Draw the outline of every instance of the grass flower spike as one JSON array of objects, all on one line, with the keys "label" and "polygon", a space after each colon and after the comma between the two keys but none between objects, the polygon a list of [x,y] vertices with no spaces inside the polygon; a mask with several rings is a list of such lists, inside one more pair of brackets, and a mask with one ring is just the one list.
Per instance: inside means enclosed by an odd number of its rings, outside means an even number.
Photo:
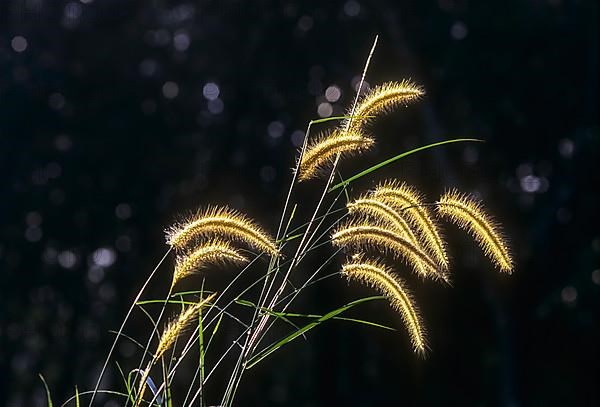
[{"label": "grass flower spike", "polygon": [[175,341],[179,336],[195,318],[194,318],[199,310],[206,305],[211,302],[216,295],[215,292],[208,297],[184,309],[175,320],[168,324],[162,334],[154,356],[143,373],[140,380],[139,389],[136,399],[135,407],[139,406],[142,402],[151,368],[165,353],[175,342]]},{"label": "grass flower spike", "polygon": [[342,266],[342,273],[350,280],[356,280],[375,288],[382,292],[388,299],[395,310],[399,311],[410,335],[412,344],[416,352],[424,354],[426,347],[426,337],[421,318],[409,292],[405,289],[403,281],[391,271],[387,266],[375,261],[364,260],[359,256],[355,256],[352,261]]},{"label": "grass flower spike", "polygon": [[371,148],[374,143],[373,139],[364,135],[358,131],[351,131],[347,132],[339,130],[335,130],[331,133],[322,135],[307,146],[305,151],[301,158],[298,179],[302,181],[318,177],[334,160],[340,154],[345,156],[362,152]]},{"label": "grass flower spike", "polygon": [[410,241],[413,245],[418,246],[419,242],[410,227],[401,215],[396,210],[385,203],[367,196],[363,196],[347,204],[347,207],[350,214],[356,214],[360,215],[373,216],[380,220],[388,221],[393,226]]},{"label": "grass flower spike", "polygon": [[200,239],[211,236],[220,238],[226,240],[234,240],[241,241],[256,249],[268,253],[273,256],[278,256],[279,254],[277,247],[273,239],[269,235],[246,216],[236,211],[226,207],[210,207],[194,216],[187,222],[173,226],[167,232],[167,243],[175,249],[188,249],[190,245]]},{"label": "grass flower spike", "polygon": [[210,264],[216,264],[228,262],[236,264],[242,264],[248,262],[248,259],[237,250],[232,247],[228,242],[216,239],[203,244],[195,248],[194,251],[186,255],[180,255],[177,259],[172,282],[173,286],[181,279],[189,275]]},{"label": "grass flower spike", "polygon": [[428,251],[445,271],[449,263],[446,251],[445,243],[439,231],[439,227],[436,223],[428,208],[424,206],[420,194],[413,188],[404,183],[393,180],[382,183],[378,186],[373,193],[373,197],[384,200],[392,205],[404,215],[413,226],[418,229]]},{"label": "grass flower spike", "polygon": [[462,194],[455,190],[443,194],[438,203],[438,212],[443,216],[448,218],[453,222],[470,233],[482,248],[486,256],[488,256],[501,271],[511,273],[513,269],[513,262],[506,242],[498,226],[484,211],[480,202],[467,195]]},{"label": "grass flower spike", "polygon": [[175,320],[169,323],[163,332],[160,339],[159,344],[155,353],[155,359],[160,359],[168,349],[172,346],[176,339],[194,319],[198,311],[207,304],[211,302],[216,295],[216,293],[214,293],[204,299],[184,309]]},{"label": "grass flower spike", "polygon": [[363,222],[349,223],[341,226],[332,236],[332,243],[337,246],[377,247],[385,251],[389,252],[396,257],[404,258],[407,263],[421,276],[436,279],[445,279],[445,275],[437,272],[435,263],[421,250],[400,234],[394,231],[387,229],[380,225],[374,225]]},{"label": "grass flower spike", "polygon": [[[364,128],[364,125],[368,123],[370,119],[389,112],[400,105],[404,105],[416,100],[424,94],[423,89],[407,79],[400,82],[388,82],[374,88],[365,95],[356,107],[352,115],[359,118],[352,119],[349,129],[356,130]],[[347,121],[341,125],[344,129]]]}]

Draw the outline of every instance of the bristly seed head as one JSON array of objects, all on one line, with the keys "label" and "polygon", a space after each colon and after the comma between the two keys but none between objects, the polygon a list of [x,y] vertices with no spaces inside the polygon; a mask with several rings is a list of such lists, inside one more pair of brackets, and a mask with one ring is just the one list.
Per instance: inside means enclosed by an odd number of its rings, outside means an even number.
[{"label": "bristly seed head", "polygon": [[215,292],[208,297],[184,309],[175,320],[168,324],[162,335],[156,350],[154,359],[156,360],[160,359],[168,349],[172,346],[176,339],[194,319],[195,316],[200,309],[211,302],[216,295]]},{"label": "bristly seed head", "polygon": [[342,274],[348,278],[364,283],[382,292],[388,299],[392,307],[400,313],[409,333],[414,350],[423,356],[426,349],[426,334],[417,308],[415,305],[411,295],[405,287],[404,282],[384,264],[373,260],[363,260],[361,255],[353,257],[351,261],[342,266]]},{"label": "bristly seed head", "polygon": [[191,253],[179,255],[177,259],[172,282],[173,287],[180,279],[194,273],[202,268],[212,264],[223,264],[227,262],[235,264],[240,264],[247,263],[248,259],[236,249],[231,246],[228,242],[218,239],[214,239],[195,248]]},{"label": "bristly seed head", "polygon": [[203,238],[210,237],[215,237],[226,240],[242,241],[250,246],[274,256],[278,256],[279,252],[277,246],[272,238],[266,232],[247,217],[239,212],[226,207],[209,207],[191,218],[186,222],[174,226],[167,230],[167,243],[174,248],[180,250],[184,250],[189,249],[192,244]]},{"label": "bristly seed head", "polygon": [[302,181],[318,177],[327,167],[333,163],[338,154],[345,156],[361,153],[371,148],[374,144],[374,140],[370,137],[366,136],[357,130],[347,132],[340,130],[334,130],[333,132],[324,134],[318,137],[308,145],[301,158],[299,169],[298,180]]},{"label": "bristly seed head", "polygon": [[443,216],[449,219],[463,229],[467,230],[481,246],[486,256],[490,258],[493,262],[501,271],[509,273],[513,272],[513,261],[507,243],[499,227],[490,216],[486,214],[481,203],[468,195],[460,193],[454,189],[445,193],[438,202],[438,212]]},{"label": "bristly seed head", "polygon": [[[353,117],[349,125],[349,130],[356,130],[363,129],[370,119],[389,112],[399,106],[404,105],[417,100],[424,94],[424,90],[409,80],[404,80],[400,82],[388,82],[374,88],[363,97],[356,107],[353,113]],[[341,128],[347,128],[349,118],[341,124]]]},{"label": "bristly seed head", "polygon": [[430,253],[443,270],[448,270],[449,264],[445,243],[438,224],[427,207],[423,205],[422,197],[415,189],[402,182],[391,180],[378,185],[372,193],[373,198],[380,199],[392,206],[407,219],[412,226],[417,229],[419,235],[422,239],[428,253]]},{"label": "bristly seed head", "polygon": [[424,252],[395,231],[387,229],[385,225],[367,223],[363,221],[361,222],[349,222],[339,227],[332,235],[332,243],[337,246],[342,247],[376,247],[397,257],[403,258],[421,277],[446,280],[447,276],[437,270],[435,262]]}]

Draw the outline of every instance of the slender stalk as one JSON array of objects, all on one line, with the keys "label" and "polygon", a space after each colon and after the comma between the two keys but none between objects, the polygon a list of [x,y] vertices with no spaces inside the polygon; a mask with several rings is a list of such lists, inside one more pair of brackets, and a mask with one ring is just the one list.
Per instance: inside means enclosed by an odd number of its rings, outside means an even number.
[{"label": "slender stalk", "polygon": [[[89,407],[92,407],[93,402],[98,391],[100,383],[106,370],[108,363],[112,355],[123,330],[127,321],[145,289],[171,251],[170,247],[155,267],[140,290],[136,296],[127,313],[122,323],[110,349],[102,368],[96,383],[90,399]],[[146,353],[144,351],[144,356]]]}]

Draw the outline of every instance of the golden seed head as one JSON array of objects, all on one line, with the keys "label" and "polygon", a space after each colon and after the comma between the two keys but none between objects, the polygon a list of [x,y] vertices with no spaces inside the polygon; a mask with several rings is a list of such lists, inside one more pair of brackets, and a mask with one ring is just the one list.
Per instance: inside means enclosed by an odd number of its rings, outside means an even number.
[{"label": "golden seed head", "polygon": [[389,112],[401,105],[406,105],[410,102],[418,100],[424,93],[423,89],[409,80],[404,80],[400,82],[388,82],[378,86],[369,91],[360,101],[353,112],[351,122],[346,121],[342,123],[342,129],[347,127],[352,130],[363,129],[370,119]]},{"label": "golden seed head", "polygon": [[274,240],[261,228],[253,221],[239,212],[226,207],[209,207],[193,216],[185,222],[175,225],[168,230],[166,238],[168,244],[174,248],[180,250],[189,249],[190,245],[203,238],[210,237],[216,237],[225,240],[241,241],[256,249],[260,250],[274,256],[278,256],[279,252]]},{"label": "golden seed head", "polygon": [[184,309],[174,321],[170,322],[164,330],[155,353],[155,360],[156,360],[163,356],[166,351],[171,347],[177,338],[194,319],[195,316],[200,309],[211,302],[216,295],[215,292],[208,297]]},{"label": "golden seed head", "polygon": [[439,226],[436,221],[429,208],[423,205],[423,199],[419,192],[405,183],[394,180],[389,180],[379,185],[372,193],[372,196],[385,202],[394,207],[401,215],[405,216],[408,221],[418,232],[419,237],[422,239],[427,251],[444,270],[448,270],[449,262],[445,242]]},{"label": "golden seed head", "polygon": [[504,272],[511,273],[513,270],[513,261],[508,246],[499,226],[483,209],[482,204],[469,195],[463,194],[454,189],[445,193],[438,202],[438,213],[469,232],[478,243],[483,250],[486,256],[490,258],[497,268]]},{"label": "golden seed head", "polygon": [[398,258],[404,259],[420,277],[446,280],[446,276],[437,270],[437,266],[433,260],[421,249],[410,242],[403,236],[395,231],[387,229],[385,225],[368,223],[363,221],[357,222],[349,222],[339,227],[332,235],[332,243],[337,246],[342,247],[358,247],[363,248],[374,247],[384,252],[388,252]]},{"label": "golden seed head", "polygon": [[346,276],[349,280],[356,280],[375,288],[388,298],[392,307],[400,313],[409,333],[414,350],[422,355],[425,353],[427,347],[426,340],[426,334],[421,319],[420,315],[410,293],[405,287],[404,282],[384,264],[373,260],[364,260],[361,255],[353,257],[351,261],[342,266],[342,274]]},{"label": "golden seed head", "polygon": [[318,177],[327,167],[333,163],[338,154],[347,156],[360,153],[369,149],[374,145],[374,140],[358,131],[348,131],[334,130],[334,132],[322,134],[307,146],[301,158],[299,169],[298,181],[302,181]]},{"label": "golden seed head", "polygon": [[248,259],[236,249],[231,246],[228,242],[218,239],[214,239],[196,247],[190,254],[182,254],[177,257],[176,264],[174,272],[172,285],[175,285],[177,281],[209,265],[226,263],[241,264],[247,263]]}]

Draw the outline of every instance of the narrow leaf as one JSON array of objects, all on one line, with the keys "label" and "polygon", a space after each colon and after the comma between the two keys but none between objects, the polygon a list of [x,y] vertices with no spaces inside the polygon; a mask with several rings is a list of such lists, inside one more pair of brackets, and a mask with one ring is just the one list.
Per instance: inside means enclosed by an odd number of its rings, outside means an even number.
[{"label": "narrow leaf", "polygon": [[452,139],[434,143],[419,147],[403,153],[382,162],[364,170],[361,172],[351,177],[346,180],[335,185],[328,190],[329,193],[339,188],[344,187],[348,185],[352,182],[370,173],[396,161],[407,156],[424,150],[443,145],[452,143],[461,142],[483,142],[483,140],[466,138],[459,139]]}]

